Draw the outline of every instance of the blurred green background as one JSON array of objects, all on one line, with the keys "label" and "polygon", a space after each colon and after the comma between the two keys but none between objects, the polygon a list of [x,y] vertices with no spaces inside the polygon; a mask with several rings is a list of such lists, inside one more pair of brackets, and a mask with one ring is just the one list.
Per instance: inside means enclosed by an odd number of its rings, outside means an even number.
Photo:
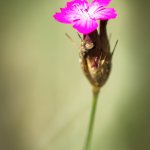
[{"label": "blurred green background", "polygon": [[[67,32],[76,42],[80,47],[80,41],[75,31],[71,26],[57,23],[52,17],[53,14],[66,4],[66,0],[45,0],[41,1],[27,0],[14,1],[2,0],[0,2],[0,58],[0,150],[82,150],[86,135],[91,103],[91,89],[90,85],[82,73],[78,60],[78,51],[66,37],[64,32]],[[115,7],[119,15],[117,19],[109,21],[108,29],[108,33],[112,33],[111,46],[113,47],[117,38],[119,41],[113,60],[113,68],[109,79],[106,85],[102,88],[97,110],[92,146],[92,150],[150,150],[150,85],[149,77],[150,71],[149,67],[150,63],[150,21],[149,17],[150,13],[150,2],[147,0],[142,1],[138,0],[127,1],[113,0],[110,7]]]}]

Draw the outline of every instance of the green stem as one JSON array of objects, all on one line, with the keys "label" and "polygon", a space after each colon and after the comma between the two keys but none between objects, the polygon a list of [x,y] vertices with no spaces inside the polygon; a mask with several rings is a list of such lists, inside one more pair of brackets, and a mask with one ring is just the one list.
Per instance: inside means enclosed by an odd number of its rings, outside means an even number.
[{"label": "green stem", "polygon": [[90,118],[89,126],[87,136],[84,150],[90,150],[90,146],[91,142],[93,129],[95,117],[96,109],[98,98],[99,91],[95,91],[97,92],[93,91],[93,95],[92,108]]}]

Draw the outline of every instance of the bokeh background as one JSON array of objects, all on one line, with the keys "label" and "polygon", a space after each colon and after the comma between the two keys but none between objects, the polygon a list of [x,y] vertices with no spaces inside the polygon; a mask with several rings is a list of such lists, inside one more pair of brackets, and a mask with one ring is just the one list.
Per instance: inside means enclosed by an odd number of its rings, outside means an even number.
[{"label": "bokeh background", "polygon": [[[90,85],[82,73],[78,60],[78,49],[72,45],[65,35],[66,31],[76,42],[80,47],[80,40],[71,26],[57,23],[52,17],[53,14],[66,4],[66,0],[45,0],[41,1],[27,0],[14,1],[6,0],[1,0],[0,3],[0,89],[0,150],[82,150],[87,130],[91,103],[91,89]],[[115,7],[119,15],[117,19],[109,21],[108,30],[108,34],[112,33],[111,43],[112,49],[117,38],[119,41],[113,60],[113,68],[109,79],[106,85],[102,88],[97,110],[92,146],[92,150],[150,150],[150,81],[149,77],[150,71],[149,67],[150,63],[150,15],[150,2],[147,0],[142,1],[138,0],[127,1],[113,0],[110,7]]]}]

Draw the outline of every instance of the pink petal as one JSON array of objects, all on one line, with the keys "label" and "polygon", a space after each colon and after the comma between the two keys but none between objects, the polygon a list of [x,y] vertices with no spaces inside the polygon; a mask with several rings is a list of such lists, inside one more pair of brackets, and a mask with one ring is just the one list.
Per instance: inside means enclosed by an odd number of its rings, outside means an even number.
[{"label": "pink petal", "polygon": [[93,0],[92,4],[96,2],[97,3],[99,3],[99,5],[104,6],[110,5],[108,4],[112,1],[110,0]]},{"label": "pink petal", "polygon": [[58,21],[62,23],[69,24],[71,24],[74,20],[78,19],[77,16],[77,14],[73,11],[69,9],[65,8],[63,8],[62,7],[61,12],[54,14],[53,17]]},{"label": "pink petal", "polygon": [[83,6],[84,5],[88,5],[88,4],[87,0],[73,0],[69,2],[67,2],[67,7],[69,8],[75,5],[76,4]]},{"label": "pink petal", "polygon": [[80,20],[76,21],[73,26],[76,30],[77,28],[77,31],[83,34],[87,34],[97,29],[98,25],[99,24],[95,21],[97,20],[93,20],[89,18],[90,19]]},{"label": "pink petal", "polygon": [[65,8],[61,8],[61,12],[59,12],[53,15],[54,18],[58,21],[62,23],[69,24],[73,23],[74,21],[78,20],[84,15],[82,11],[80,10],[84,9],[88,9],[88,2],[85,0],[73,0],[69,2],[68,2],[66,7]]},{"label": "pink petal", "polygon": [[117,17],[117,14],[114,8],[103,8],[102,10],[98,11],[96,11],[98,12],[94,14],[95,19],[106,20],[113,19]]},{"label": "pink petal", "polygon": [[98,5],[100,4],[96,2],[93,2],[90,6],[88,11],[91,17],[92,15],[92,18],[95,18],[95,14],[99,13],[104,7],[102,5]]}]

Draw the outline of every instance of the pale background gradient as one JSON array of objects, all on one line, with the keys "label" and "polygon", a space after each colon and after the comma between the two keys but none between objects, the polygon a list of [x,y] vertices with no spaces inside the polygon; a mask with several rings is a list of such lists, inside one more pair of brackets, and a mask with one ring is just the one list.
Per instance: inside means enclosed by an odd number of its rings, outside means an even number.
[{"label": "pale background gradient", "polygon": [[[76,42],[80,47],[80,41],[75,31],[71,26],[57,23],[52,17],[53,14],[65,5],[66,0],[43,0],[39,1],[33,0],[9,0],[0,0],[0,7],[1,17],[0,22],[0,117],[0,150],[82,150],[83,144],[85,139],[91,104],[91,89],[89,84],[81,71],[78,59],[78,51],[66,37],[64,32],[67,32]],[[142,1],[138,0],[113,0],[110,7],[115,7],[119,15],[117,19],[109,21],[108,29],[108,33],[112,33],[111,45],[113,49],[116,39],[120,40],[113,59],[113,68],[109,79],[106,85],[102,88],[99,100],[93,137],[92,150],[150,150],[150,68],[150,2],[147,0]]]}]

